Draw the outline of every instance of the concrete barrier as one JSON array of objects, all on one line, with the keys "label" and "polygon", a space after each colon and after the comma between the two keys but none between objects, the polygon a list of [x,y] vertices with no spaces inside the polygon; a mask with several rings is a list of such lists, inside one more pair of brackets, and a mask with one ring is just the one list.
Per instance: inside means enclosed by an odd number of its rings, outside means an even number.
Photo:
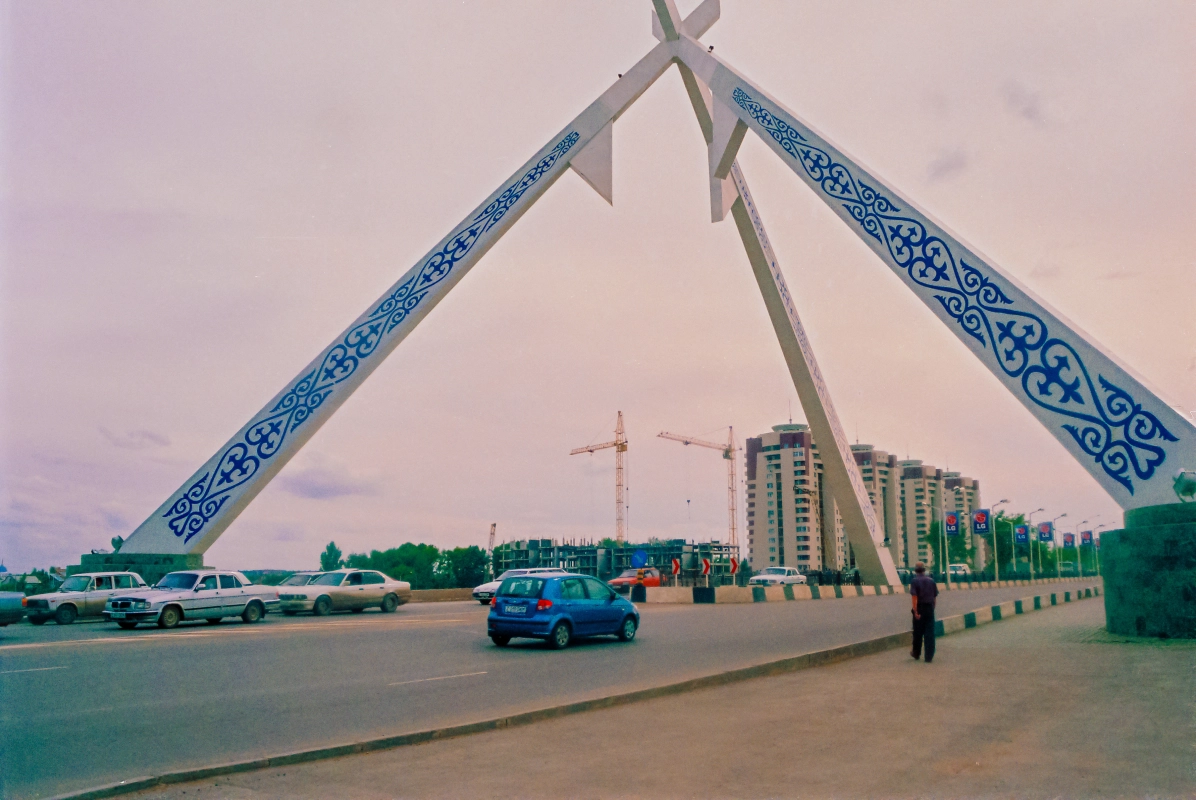
[{"label": "concrete barrier", "polygon": [[[703,596],[712,598],[702,602],[727,603],[778,602],[782,601],[832,599],[908,594],[908,587],[904,585],[887,586],[855,585],[814,585],[747,586],[724,586],[701,590]],[[696,600],[693,587],[647,587],[647,603],[692,603]],[[1032,581],[977,582],[972,584],[952,584],[950,591],[1060,583],[1052,578]],[[1074,591],[1042,596],[1034,602],[1056,604],[1093,596],[1093,588],[1078,588]],[[1011,605],[999,612],[1007,616],[1030,610],[1030,598],[1025,598],[1024,611],[1015,611]],[[945,584],[939,583],[940,592],[948,591]],[[1066,578],[1061,581],[1078,581],[1080,578]],[[1098,581],[1099,577],[1094,576],[1083,580]],[[438,590],[452,592],[466,590]],[[1035,611],[1042,606],[1034,605]]]},{"label": "concrete barrier", "polygon": [[716,604],[739,603],[750,603],[754,602],[753,591],[753,587],[729,586],[717,586],[714,591],[714,601]]},{"label": "concrete barrier", "polygon": [[426,602],[437,602],[469,600],[473,600],[471,588],[456,588],[452,589],[420,590],[412,590],[410,603]]},{"label": "concrete barrier", "polygon": [[691,587],[677,586],[667,587],[647,587],[647,603],[693,603],[693,595]]}]

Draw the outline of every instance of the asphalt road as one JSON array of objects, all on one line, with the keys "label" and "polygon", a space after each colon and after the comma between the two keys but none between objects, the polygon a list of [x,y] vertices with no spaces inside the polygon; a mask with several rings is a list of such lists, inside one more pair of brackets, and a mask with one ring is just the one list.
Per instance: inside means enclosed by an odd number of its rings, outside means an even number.
[{"label": "asphalt road", "polygon": [[[609,638],[582,642],[558,653],[519,639],[506,649],[495,648],[485,635],[486,608],[472,602],[407,605],[391,616],[374,612],[317,619],[270,616],[262,624],[185,625],[171,632],[148,628],[127,632],[108,624],[78,624],[69,627],[18,625],[0,631],[0,797],[43,797],[133,777],[466,722],[681,680],[897,632],[910,625],[907,596],[740,605],[644,605],[640,635],[629,645]],[[1004,600],[1053,591],[1047,586],[947,592],[940,596],[940,616],[960,613]],[[1075,590],[1070,582],[1054,590]]]}]

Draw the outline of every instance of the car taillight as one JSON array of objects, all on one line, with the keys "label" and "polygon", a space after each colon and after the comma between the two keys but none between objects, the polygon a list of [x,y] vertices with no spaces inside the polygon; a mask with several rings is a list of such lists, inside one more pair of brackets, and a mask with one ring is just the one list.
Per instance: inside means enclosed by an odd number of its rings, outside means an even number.
[{"label": "car taillight", "polygon": [[26,597],[22,597],[21,604],[23,608],[27,607],[28,605],[28,598]]},{"label": "car taillight", "polygon": [[492,606],[496,606],[497,604],[497,596],[493,596],[490,602],[491,607]]},{"label": "car taillight", "polygon": [[552,607],[553,603],[550,599],[541,599],[537,602],[536,611],[543,611],[548,609]]}]

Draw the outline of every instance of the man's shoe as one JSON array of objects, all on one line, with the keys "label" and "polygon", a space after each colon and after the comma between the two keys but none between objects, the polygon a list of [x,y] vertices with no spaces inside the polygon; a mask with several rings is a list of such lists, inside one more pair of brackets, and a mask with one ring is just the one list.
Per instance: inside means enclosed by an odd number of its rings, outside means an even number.
[{"label": "man's shoe", "polygon": [[911,657],[915,660],[919,659],[920,655],[911,651],[910,653]]},{"label": "man's shoe", "polygon": [[928,663],[926,664],[932,663],[933,659],[929,658],[927,658],[924,663]]}]

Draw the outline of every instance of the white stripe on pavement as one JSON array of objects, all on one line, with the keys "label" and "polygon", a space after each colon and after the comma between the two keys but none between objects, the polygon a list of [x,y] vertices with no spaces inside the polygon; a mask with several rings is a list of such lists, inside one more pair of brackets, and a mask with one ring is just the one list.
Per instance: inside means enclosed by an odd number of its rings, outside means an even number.
[{"label": "white stripe on pavement", "polygon": [[467,673],[462,674],[429,678],[404,681],[386,684],[389,686],[394,686],[410,684],[422,682],[438,681],[443,680],[483,675],[487,674],[486,670],[481,672]]}]

